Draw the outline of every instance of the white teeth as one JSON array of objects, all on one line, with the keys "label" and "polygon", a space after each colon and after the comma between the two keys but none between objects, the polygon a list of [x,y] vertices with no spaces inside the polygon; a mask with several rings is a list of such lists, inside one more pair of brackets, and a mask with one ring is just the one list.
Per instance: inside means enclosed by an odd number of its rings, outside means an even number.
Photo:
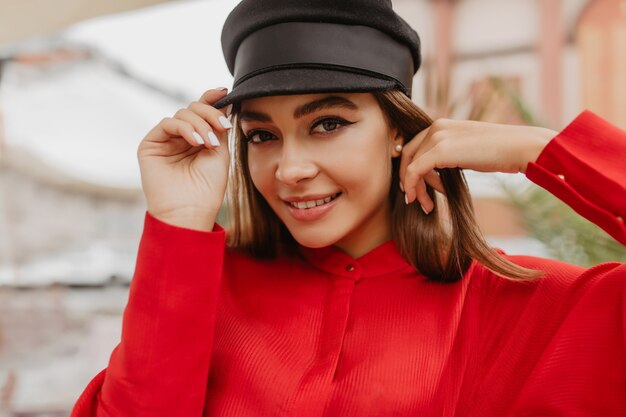
[{"label": "white teeth", "polygon": [[311,208],[322,205],[328,203],[332,200],[338,195],[336,194],[332,195],[323,199],[307,201],[308,202],[291,202],[290,204],[294,207],[298,208],[299,209],[304,209]]}]

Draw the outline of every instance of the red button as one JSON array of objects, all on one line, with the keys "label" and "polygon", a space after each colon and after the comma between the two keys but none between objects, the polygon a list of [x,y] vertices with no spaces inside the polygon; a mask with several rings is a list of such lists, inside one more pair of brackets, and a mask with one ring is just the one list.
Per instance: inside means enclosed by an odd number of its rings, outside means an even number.
[{"label": "red button", "polygon": [[352,265],[347,265],[345,269],[349,272],[350,272],[354,271],[355,267]]}]

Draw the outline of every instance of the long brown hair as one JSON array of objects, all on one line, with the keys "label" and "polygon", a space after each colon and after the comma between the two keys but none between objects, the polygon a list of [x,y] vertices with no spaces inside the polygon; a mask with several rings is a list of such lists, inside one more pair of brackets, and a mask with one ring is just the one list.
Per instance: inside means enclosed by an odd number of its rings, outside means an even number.
[{"label": "long brown hair", "polygon": [[[461,169],[438,169],[446,193],[444,198],[428,185],[427,190],[436,206],[429,215],[424,215],[417,202],[407,206],[404,201],[404,194],[399,187],[399,172],[400,158],[393,158],[392,165],[390,194],[391,212],[390,220],[392,237],[402,256],[421,273],[435,281],[452,282],[459,280],[474,260],[502,277],[515,280],[526,280],[539,277],[542,273],[521,267],[511,262],[490,247],[486,242],[477,225],[470,194]],[[239,106],[235,105],[232,110],[235,136],[231,144],[232,160],[227,200],[231,213],[228,237],[228,247],[240,248],[257,258],[274,258],[280,249],[292,249],[296,247],[296,241],[252,183],[248,165],[247,146],[242,142],[243,133],[237,117]],[[397,128],[405,141],[409,141],[418,133],[432,124],[432,119],[399,90],[372,92],[382,110],[388,124]]]}]

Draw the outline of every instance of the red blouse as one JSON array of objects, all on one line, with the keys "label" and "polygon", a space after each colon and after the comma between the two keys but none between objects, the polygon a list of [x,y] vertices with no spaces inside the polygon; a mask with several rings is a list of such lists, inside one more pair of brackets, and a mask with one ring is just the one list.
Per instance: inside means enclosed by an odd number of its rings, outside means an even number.
[{"label": "red blouse", "polygon": [[[626,416],[626,264],[606,263],[587,270],[556,261],[524,256],[510,256],[518,264],[547,271],[547,277],[536,282],[515,282],[499,278],[475,263],[460,282],[449,284],[428,282],[402,258],[391,240],[356,260],[334,247],[315,249],[300,247],[300,255],[262,261],[225,249],[225,233],[218,225],[212,233],[165,225],[146,212],[145,225],[124,318],[121,342],[113,351],[108,367],[92,380],[74,406],[72,417],[315,416]],[[536,162],[529,165],[526,177],[548,190],[626,245],[626,133],[586,110],[549,143]]]}]

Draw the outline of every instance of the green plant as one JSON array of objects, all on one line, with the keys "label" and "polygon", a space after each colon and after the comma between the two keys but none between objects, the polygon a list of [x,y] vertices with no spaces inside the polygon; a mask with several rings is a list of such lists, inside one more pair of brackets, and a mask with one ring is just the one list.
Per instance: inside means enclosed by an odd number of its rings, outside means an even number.
[{"label": "green plant", "polygon": [[504,186],[505,191],[514,205],[519,209],[525,221],[529,234],[544,243],[552,257],[571,263],[588,267],[599,263],[613,261],[626,262],[626,248],[616,241],[599,227],[574,212],[571,208],[548,192],[536,186],[529,187],[525,190],[513,189],[509,186]]}]

